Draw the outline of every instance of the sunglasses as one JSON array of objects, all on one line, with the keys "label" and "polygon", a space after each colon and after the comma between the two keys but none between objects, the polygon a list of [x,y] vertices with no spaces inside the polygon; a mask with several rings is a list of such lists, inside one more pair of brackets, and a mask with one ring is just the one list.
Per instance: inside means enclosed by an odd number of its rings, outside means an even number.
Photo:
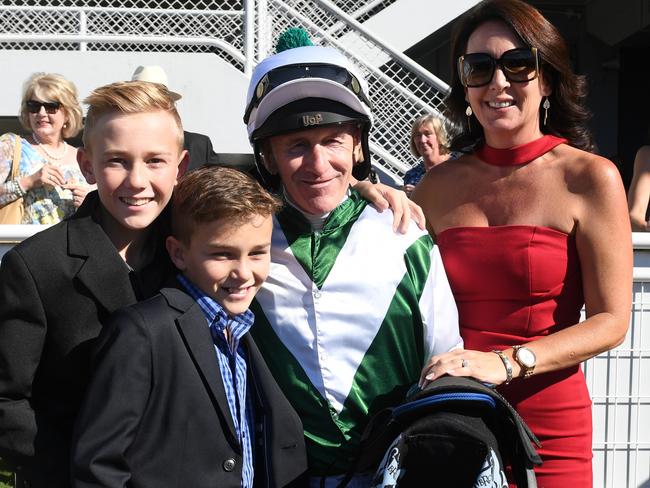
[{"label": "sunglasses", "polygon": [[501,68],[508,82],[519,83],[529,82],[537,78],[539,71],[539,58],[537,48],[518,48],[509,50],[503,53],[498,60],[486,53],[471,53],[458,57],[458,72],[462,85],[466,87],[480,87],[489,84],[493,78],[497,65]]},{"label": "sunglasses", "polygon": [[298,64],[282,66],[269,71],[258,83],[252,98],[246,109],[243,122],[248,123],[249,118],[253,109],[258,106],[263,98],[275,88],[288,82],[293,80],[305,78],[320,78],[333,81],[351,90],[362,100],[369,106],[372,106],[367,96],[363,91],[358,79],[346,69],[339,66],[328,64],[319,64]]},{"label": "sunglasses", "polygon": [[53,114],[57,112],[61,108],[62,104],[59,102],[43,102],[32,100],[26,101],[26,107],[29,112],[34,114],[40,112],[42,106],[44,107],[47,114]]}]

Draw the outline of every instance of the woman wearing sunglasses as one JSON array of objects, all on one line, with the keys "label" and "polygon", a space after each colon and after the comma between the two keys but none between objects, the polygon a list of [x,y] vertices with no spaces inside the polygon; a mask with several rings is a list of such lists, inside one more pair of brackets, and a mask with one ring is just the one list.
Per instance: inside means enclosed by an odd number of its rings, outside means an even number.
[{"label": "woman wearing sunglasses", "polygon": [[82,128],[82,113],[75,86],[61,75],[38,73],[28,79],[24,86],[19,119],[23,127],[31,133],[24,139],[15,134],[9,133],[0,136],[0,182],[0,209],[22,198],[22,218],[18,221],[4,223],[43,224],[53,224],[72,214],[81,203],[90,188],[80,171],[76,159],[77,150],[63,139],[76,136]]},{"label": "woman wearing sunglasses", "polygon": [[[441,375],[470,376],[496,385],[527,422],[541,442],[540,453],[544,463],[537,471],[539,487],[592,487],[592,436],[591,403],[580,363],[623,342],[628,326],[631,302],[632,259],[630,225],[627,216],[625,194],[618,171],[612,163],[592,153],[593,143],[585,123],[589,115],[582,104],[586,93],[585,80],[571,71],[567,47],[555,28],[536,9],[518,0],[489,0],[476,5],[459,23],[452,50],[457,66],[448,100],[449,117],[464,130],[451,141],[452,150],[464,150],[464,157],[432,167],[412,196],[422,207],[440,251],[458,307],[461,332],[466,348],[437,356],[423,370],[422,383]],[[586,305],[586,320],[579,322],[582,305]]]}]

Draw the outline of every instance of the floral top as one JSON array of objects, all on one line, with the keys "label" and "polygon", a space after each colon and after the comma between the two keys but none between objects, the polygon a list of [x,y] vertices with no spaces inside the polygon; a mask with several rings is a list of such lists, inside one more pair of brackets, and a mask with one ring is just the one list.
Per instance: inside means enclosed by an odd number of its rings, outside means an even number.
[{"label": "floral top", "polygon": [[411,185],[416,186],[423,177],[426,172],[426,170],[423,162],[419,162],[418,164],[407,171],[406,172],[403,177],[403,185]]},{"label": "floral top", "polygon": [[[73,204],[73,199],[71,191],[60,187],[38,187],[26,192],[24,196],[24,205],[23,224],[54,224],[73,214],[76,209]],[[10,132],[0,136],[0,181],[4,182],[0,191],[0,206],[3,206],[21,197],[21,190],[17,185],[9,184],[15,143],[18,136]],[[19,166],[19,178],[33,174],[42,168],[47,162],[26,139],[21,138],[21,154]],[[87,184],[77,164],[57,165],[68,183]]]}]

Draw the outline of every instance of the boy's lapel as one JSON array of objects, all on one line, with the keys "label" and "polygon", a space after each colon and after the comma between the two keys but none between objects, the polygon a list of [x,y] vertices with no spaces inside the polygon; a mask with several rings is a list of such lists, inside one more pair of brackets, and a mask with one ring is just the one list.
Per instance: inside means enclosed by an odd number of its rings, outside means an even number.
[{"label": "boy's lapel", "polygon": [[179,331],[203,381],[211,396],[222,421],[222,425],[228,425],[227,435],[232,446],[240,446],[236,434],[219,368],[213,343],[205,317],[196,302],[182,291],[165,287],[160,293],[166,297],[169,304],[183,313],[176,320]]},{"label": "boy's lapel", "polygon": [[76,277],[85,285],[95,298],[109,313],[136,302],[136,296],[129,278],[126,265],[117,252],[115,248],[101,228],[90,216],[70,219],[68,223],[68,255],[83,258],[83,262],[77,272]]}]

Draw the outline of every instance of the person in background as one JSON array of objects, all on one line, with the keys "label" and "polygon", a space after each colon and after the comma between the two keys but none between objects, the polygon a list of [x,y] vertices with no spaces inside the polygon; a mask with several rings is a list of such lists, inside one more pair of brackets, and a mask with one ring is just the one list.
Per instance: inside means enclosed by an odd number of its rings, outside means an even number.
[{"label": "person in background", "polygon": [[405,173],[403,179],[403,190],[410,196],[415,188],[426,172],[436,165],[450,158],[450,153],[448,147],[448,137],[442,121],[440,118],[432,114],[427,114],[416,119],[411,128],[410,141],[410,149],[413,155],[417,157],[421,157],[422,161]]},{"label": "person in background", "polygon": [[[76,136],[82,128],[82,111],[77,98],[77,90],[73,83],[58,74],[36,73],[29,78],[24,85],[19,118],[22,126],[31,133],[24,138],[12,133],[0,135],[0,182],[0,208],[22,197],[23,201],[22,221],[14,223],[31,224],[52,224],[72,215],[81,204],[91,187],[85,180],[77,163],[77,149],[67,143],[64,139]],[[11,179],[13,164],[18,164],[17,177]],[[20,159],[14,161],[16,151]]]},{"label": "person in background", "polygon": [[268,370],[248,331],[256,318],[248,307],[268,274],[270,262],[272,216],[281,204],[250,177],[234,169],[207,166],[188,173],[179,180],[172,200],[172,235],[166,238],[168,253],[180,272],[157,296],[116,312],[101,332],[96,349],[94,373],[76,422],[72,453],[73,488],[122,488],[126,485],[147,488],[178,486],[193,488],[250,488],[254,486],[285,487],[301,475],[307,467],[302,425]]},{"label": "person in background", "polygon": [[[192,170],[204,165],[219,165],[219,160],[218,156],[214,151],[212,143],[209,137],[203,134],[186,131],[184,131],[184,149],[188,151],[189,155],[189,162],[187,170]],[[143,81],[161,84],[168,89],[171,96],[176,102],[182,98],[182,95],[174,91],[169,90],[169,84],[167,75],[161,66],[155,65],[150,65],[146,66],[138,66],[134,72],[131,79],[133,81]]]},{"label": "person in background", "polygon": [[[434,357],[421,374],[422,384],[441,375],[469,376],[497,385],[540,440],[543,465],[536,469],[538,485],[547,488],[592,488],[592,432],[591,401],[580,363],[623,342],[628,328],[631,304],[632,260],[631,235],[623,185],[615,164],[592,153],[593,143],[585,124],[589,114],[583,105],[586,95],[586,79],[572,73],[568,48],[555,27],[535,8],[520,0],[485,0],[463,15],[456,30],[451,50],[457,64],[447,102],[451,122],[465,129],[451,141],[451,149],[469,152],[458,159],[438,165],[427,173],[412,196],[422,206],[431,232],[437,242],[459,310],[461,332],[466,348]],[[585,304],[586,320],[580,322],[580,310]]]},{"label": "person in background", "polygon": [[97,190],[89,193],[81,206],[73,216],[23,241],[3,255],[0,267],[0,455],[17,474],[20,488],[69,488],[69,454],[73,424],[86,389],[91,367],[90,355],[96,338],[112,312],[154,295],[175,272],[164,246],[164,240],[168,233],[167,205],[171,197],[181,165],[187,164],[181,121],[168,91],[158,84],[139,82],[120,82],[95,89],[86,100],[89,106],[83,138],[84,146],[78,153],[79,165],[87,181],[97,184]]},{"label": "person in background", "polygon": [[630,219],[633,231],[642,232],[646,232],[650,230],[648,223],[648,205],[650,201],[650,145],[644,145],[637,150],[634,162],[634,166],[633,175],[628,192],[628,203]]}]

